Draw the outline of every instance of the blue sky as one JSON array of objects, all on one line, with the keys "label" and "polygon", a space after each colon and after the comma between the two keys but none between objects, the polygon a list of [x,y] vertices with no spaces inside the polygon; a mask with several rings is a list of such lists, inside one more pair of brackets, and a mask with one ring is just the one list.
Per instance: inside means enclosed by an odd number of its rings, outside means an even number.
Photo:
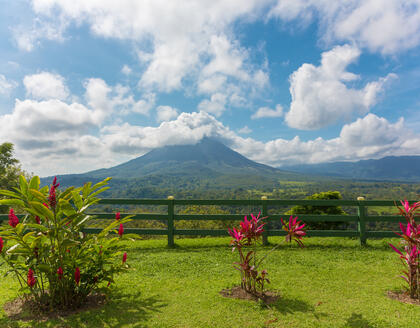
[{"label": "blue sky", "polygon": [[179,144],[194,144],[206,136],[216,138],[251,159],[274,166],[332,161],[350,161],[394,155],[420,155],[420,1],[374,0],[340,2],[327,0],[167,1],[114,1],[50,0],[12,1],[0,0],[0,125],[0,142],[9,141],[15,143],[16,155],[26,170],[42,175],[81,172],[114,165],[143,154],[156,147]]}]

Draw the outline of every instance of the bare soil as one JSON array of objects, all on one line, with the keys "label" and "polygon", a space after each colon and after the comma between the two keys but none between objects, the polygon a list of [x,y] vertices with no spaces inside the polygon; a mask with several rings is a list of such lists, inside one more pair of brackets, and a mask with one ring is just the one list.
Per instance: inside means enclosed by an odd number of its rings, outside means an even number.
[{"label": "bare soil", "polygon": [[400,292],[388,291],[387,295],[388,295],[389,298],[397,300],[404,303],[412,304],[420,306],[420,299],[414,299],[410,298],[410,296],[408,292],[404,291]]},{"label": "bare soil", "polygon": [[75,314],[81,312],[98,308],[106,304],[107,302],[107,298],[105,294],[94,294],[88,296],[86,302],[80,307],[76,309],[54,309],[50,311],[41,311],[31,296],[19,298],[9,302],[4,305],[4,310],[6,314],[10,319],[15,320],[30,321],[34,320],[39,321],[47,321],[51,319],[60,318]]},{"label": "bare soil", "polygon": [[220,292],[220,293],[223,297],[240,299],[247,300],[257,301],[261,300],[264,304],[269,305],[276,303],[277,301],[280,297],[280,295],[273,293],[275,292],[267,291],[263,293],[265,294],[263,294],[259,292],[254,293],[248,292],[243,289],[239,286],[237,286],[230,289],[225,289],[221,291]]}]

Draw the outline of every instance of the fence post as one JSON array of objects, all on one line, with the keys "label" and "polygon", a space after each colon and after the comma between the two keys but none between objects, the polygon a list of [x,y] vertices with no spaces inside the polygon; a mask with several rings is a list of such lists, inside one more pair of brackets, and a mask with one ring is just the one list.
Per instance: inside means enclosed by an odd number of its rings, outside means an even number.
[{"label": "fence post", "polygon": [[168,218],[167,222],[168,236],[168,247],[174,247],[174,197],[172,196],[168,196]]},{"label": "fence post", "polygon": [[366,211],[366,207],[361,204],[360,202],[365,200],[365,198],[363,197],[357,197],[358,202],[359,200],[358,211],[358,217],[359,215],[358,222],[358,230],[360,239],[360,243],[362,246],[366,245],[366,227],[365,223]]},{"label": "fence post", "polygon": [[[267,245],[269,244],[268,237],[268,232],[270,228],[270,224],[267,217],[267,223],[265,226],[265,228],[263,234],[263,245]],[[261,197],[262,205],[262,217],[266,217],[268,216],[267,203],[267,196],[263,196]]]}]

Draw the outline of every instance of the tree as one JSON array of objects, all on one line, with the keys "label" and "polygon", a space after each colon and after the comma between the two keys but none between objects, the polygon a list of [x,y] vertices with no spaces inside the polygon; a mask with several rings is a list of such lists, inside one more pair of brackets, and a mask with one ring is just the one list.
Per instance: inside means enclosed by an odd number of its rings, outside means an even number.
[{"label": "tree", "polygon": [[[292,208],[288,213],[294,215],[304,214],[325,215],[347,215],[340,206],[319,206],[297,205]],[[328,191],[314,194],[305,198],[311,200],[336,200],[343,199],[339,191]],[[337,229],[344,222],[309,222],[308,225],[308,229],[323,230],[330,230]]]},{"label": "tree", "polygon": [[[10,190],[14,187],[18,187],[18,179],[19,175],[23,174],[27,175],[22,170],[17,159],[13,157],[13,152],[14,148],[13,143],[5,142],[0,145],[0,189]],[[5,206],[0,206],[0,213],[4,213],[8,208]]]}]

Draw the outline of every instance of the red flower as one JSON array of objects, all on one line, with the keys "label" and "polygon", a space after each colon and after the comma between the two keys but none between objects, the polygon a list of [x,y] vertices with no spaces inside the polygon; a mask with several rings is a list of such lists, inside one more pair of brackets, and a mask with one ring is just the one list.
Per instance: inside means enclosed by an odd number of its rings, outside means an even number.
[{"label": "red flower", "polygon": [[51,208],[55,208],[56,204],[56,191],[54,185],[52,185],[49,191],[49,194],[48,201]]},{"label": "red flower", "polygon": [[118,233],[120,236],[121,238],[124,232],[123,224],[120,224],[119,228]]},{"label": "red flower", "polygon": [[1,236],[0,239],[0,254],[3,248],[4,242]]},{"label": "red flower", "polygon": [[47,203],[43,203],[44,206],[49,209],[49,205]]},{"label": "red flower", "polygon": [[27,276],[27,283],[30,288],[32,288],[36,283],[36,278],[34,277],[34,273],[32,269],[29,269]]},{"label": "red flower", "polygon": [[125,263],[127,259],[127,255],[126,251],[123,255],[122,263]]},{"label": "red flower", "polygon": [[76,285],[79,285],[80,279],[80,271],[79,267],[76,267],[74,275],[74,280],[75,278]]},{"label": "red flower", "polygon": [[19,220],[15,214],[14,215],[14,211],[12,207],[9,212],[9,225],[13,227],[14,228],[18,225],[19,221]]},{"label": "red flower", "polygon": [[59,280],[61,280],[63,275],[63,271],[62,267],[60,267],[57,269],[57,273]]},{"label": "red flower", "polygon": [[117,212],[115,216],[116,221],[117,220],[120,220],[121,216],[120,217],[120,212]]},{"label": "red flower", "polygon": [[41,220],[40,220],[39,216],[35,216],[35,221],[36,219],[37,224],[41,224]]}]

